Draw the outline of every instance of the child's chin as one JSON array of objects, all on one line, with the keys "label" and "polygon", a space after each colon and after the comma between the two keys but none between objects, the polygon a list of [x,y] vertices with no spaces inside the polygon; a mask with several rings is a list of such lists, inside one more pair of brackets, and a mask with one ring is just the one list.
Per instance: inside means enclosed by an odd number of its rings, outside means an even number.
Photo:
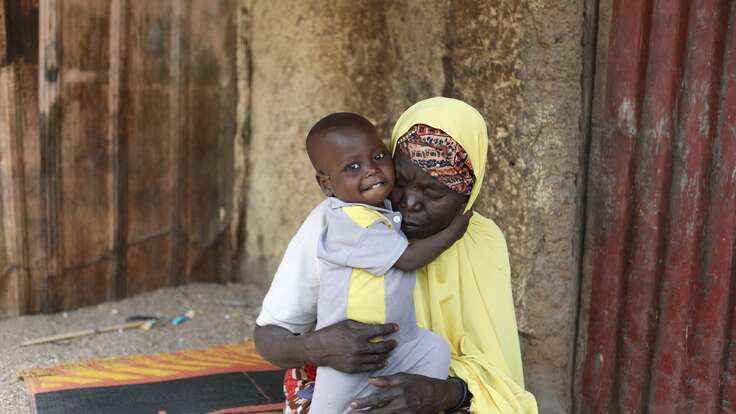
[{"label": "child's chin", "polygon": [[364,204],[379,205],[383,204],[384,200],[388,198],[389,192],[382,188],[381,191],[371,191],[371,194],[364,194]]}]

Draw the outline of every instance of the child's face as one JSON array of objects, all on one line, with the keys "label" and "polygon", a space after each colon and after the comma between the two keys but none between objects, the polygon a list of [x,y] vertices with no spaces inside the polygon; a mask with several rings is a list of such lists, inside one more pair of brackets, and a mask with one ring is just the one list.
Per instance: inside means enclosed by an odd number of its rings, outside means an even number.
[{"label": "child's face", "polygon": [[384,201],[388,196],[393,187],[395,178],[394,166],[388,150],[378,137],[375,130],[366,131],[361,128],[341,128],[327,132],[318,149],[319,155],[319,164],[321,172],[317,174],[317,180],[324,193],[329,196],[334,196],[345,202],[360,203],[383,207]]}]

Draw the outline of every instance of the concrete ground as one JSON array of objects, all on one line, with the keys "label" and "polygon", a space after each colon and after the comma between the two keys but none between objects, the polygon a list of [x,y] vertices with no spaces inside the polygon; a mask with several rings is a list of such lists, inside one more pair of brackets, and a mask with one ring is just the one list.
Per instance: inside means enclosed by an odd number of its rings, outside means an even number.
[{"label": "concrete ground", "polygon": [[[22,381],[17,380],[16,373],[20,370],[88,359],[160,352],[239,342],[250,338],[264,292],[262,288],[247,284],[216,285],[212,284],[192,284],[186,286],[164,289],[116,302],[109,302],[96,306],[58,314],[28,316],[0,321],[0,413],[17,414],[29,412],[29,401]],[[125,318],[134,315],[155,315],[169,318],[180,314],[190,309],[197,311],[194,318],[176,327],[167,323],[149,331],[133,330],[103,334],[56,343],[26,347],[18,346],[25,340],[62,333],[92,328],[98,328],[124,322]]]}]

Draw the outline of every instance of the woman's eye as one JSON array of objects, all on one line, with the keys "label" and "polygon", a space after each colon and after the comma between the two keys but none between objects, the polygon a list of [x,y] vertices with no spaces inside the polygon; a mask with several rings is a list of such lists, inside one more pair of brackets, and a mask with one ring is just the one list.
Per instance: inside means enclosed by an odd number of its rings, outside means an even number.
[{"label": "woman's eye", "polygon": [[357,163],[352,163],[347,165],[346,165],[344,169],[346,171],[355,171],[359,169],[360,167],[361,166]]},{"label": "woman's eye", "polygon": [[445,193],[440,191],[432,190],[427,190],[429,191],[425,191],[425,193],[429,198],[434,199],[439,199],[445,196]]},{"label": "woman's eye", "polygon": [[387,155],[383,152],[379,152],[374,158],[376,160],[383,160],[386,156]]}]

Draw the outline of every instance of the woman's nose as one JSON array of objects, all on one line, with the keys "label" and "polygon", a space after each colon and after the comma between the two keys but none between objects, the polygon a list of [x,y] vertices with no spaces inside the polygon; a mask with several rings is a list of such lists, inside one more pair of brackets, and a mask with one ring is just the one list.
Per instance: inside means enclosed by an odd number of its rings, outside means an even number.
[{"label": "woman's nose", "polygon": [[421,208],[421,199],[418,195],[416,191],[411,189],[406,189],[404,193],[403,202],[405,209],[409,211],[419,211]]}]

